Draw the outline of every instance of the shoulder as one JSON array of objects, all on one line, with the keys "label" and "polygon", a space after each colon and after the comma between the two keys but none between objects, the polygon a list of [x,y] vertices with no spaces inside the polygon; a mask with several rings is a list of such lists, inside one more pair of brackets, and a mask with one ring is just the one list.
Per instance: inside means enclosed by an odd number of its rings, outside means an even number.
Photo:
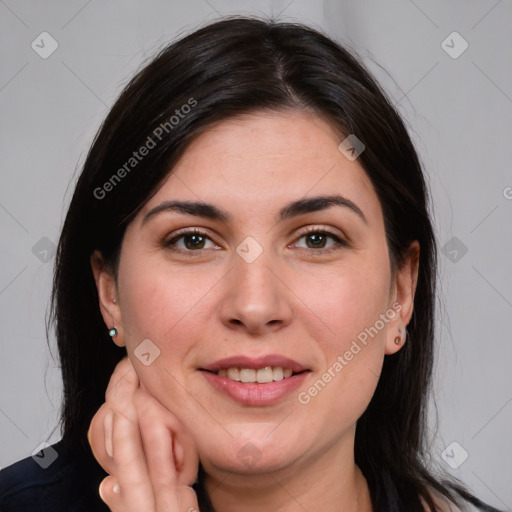
[{"label": "shoulder", "polygon": [[80,442],[64,439],[54,444],[49,446],[34,456],[27,457],[5,468],[0,471],[0,511],[5,512],[58,512],[62,511],[71,512],[107,512],[109,509],[99,496],[98,489],[100,482],[107,474],[94,458],[91,451]]}]

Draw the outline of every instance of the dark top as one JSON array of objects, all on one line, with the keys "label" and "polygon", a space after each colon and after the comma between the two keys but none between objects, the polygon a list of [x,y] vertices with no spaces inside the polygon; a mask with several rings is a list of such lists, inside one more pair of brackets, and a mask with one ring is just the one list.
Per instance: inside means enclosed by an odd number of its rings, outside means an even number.
[{"label": "dark top", "polygon": [[[98,490],[101,481],[108,475],[95,459],[90,446],[64,439],[44,449],[33,457],[29,456],[7,467],[0,471],[0,512],[110,512],[108,506],[101,500]],[[478,510],[484,512],[501,512],[484,504]],[[469,506],[467,510],[475,510]]]},{"label": "dark top", "polygon": [[33,457],[29,456],[5,468],[0,471],[0,512],[110,512],[109,508],[101,499],[98,491],[101,481],[108,475],[95,459],[90,448],[66,439],[64,439],[44,449]]}]

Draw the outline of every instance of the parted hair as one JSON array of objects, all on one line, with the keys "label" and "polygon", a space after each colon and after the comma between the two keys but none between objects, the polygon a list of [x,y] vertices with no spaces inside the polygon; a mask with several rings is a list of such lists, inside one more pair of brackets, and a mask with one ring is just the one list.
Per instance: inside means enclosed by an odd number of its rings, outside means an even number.
[{"label": "parted hair", "polygon": [[[262,111],[312,110],[344,134],[353,134],[366,145],[358,160],[372,182],[382,208],[392,272],[401,268],[404,252],[415,239],[420,243],[419,273],[412,317],[408,327],[408,341],[395,355],[385,357],[380,379],[369,405],[357,423],[355,439],[355,461],[367,479],[375,512],[424,512],[422,498],[432,511],[438,511],[428,488],[434,489],[455,503],[462,503],[461,497],[477,505],[481,503],[460,482],[430,466],[426,409],[430,394],[435,343],[434,334],[436,291],[436,245],[429,210],[429,199],[423,169],[401,116],[356,53],[315,29],[301,24],[234,15],[206,25],[161,49],[125,86],[97,133],[81,170],[60,236],[55,265],[49,330],[55,327],[64,387],[60,426],[62,435],[88,446],[86,434],[93,415],[105,400],[105,391],[115,366],[127,352],[112,343],[99,309],[97,292],[90,265],[90,255],[97,249],[115,274],[126,227],[161,185],[192,140],[215,123],[240,114]],[[201,511],[213,510],[202,482],[205,473],[200,465],[197,489]],[[155,143],[144,157],[127,165],[136,150],[148,144],[148,137]],[[172,116],[179,116],[179,122],[173,122]]]}]

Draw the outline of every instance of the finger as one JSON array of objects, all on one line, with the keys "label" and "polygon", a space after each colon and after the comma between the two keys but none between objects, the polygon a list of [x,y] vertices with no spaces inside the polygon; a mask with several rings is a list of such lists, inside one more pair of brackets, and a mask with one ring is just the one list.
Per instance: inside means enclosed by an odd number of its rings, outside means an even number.
[{"label": "finger", "polygon": [[144,451],[154,497],[156,512],[179,512],[198,511],[198,503],[195,491],[189,486],[179,484],[173,455],[174,435],[165,424],[160,421],[161,411],[152,403],[147,401],[141,394],[137,394],[136,402],[144,399],[146,404],[137,411],[144,411],[139,420]]},{"label": "finger", "polygon": [[131,404],[132,395],[139,386],[139,378],[128,357],[124,357],[117,365],[111,377],[105,393],[106,401],[107,402],[117,403],[120,407]]},{"label": "finger", "polygon": [[174,453],[178,475],[178,485],[189,486],[196,482],[198,473],[199,461],[196,444],[191,435],[181,429],[174,429],[175,434],[174,439]]},{"label": "finger", "polygon": [[128,358],[125,358],[118,363],[111,377],[106,394],[106,401],[100,408],[92,419],[88,434],[88,438],[93,454],[105,471],[111,474],[115,474],[115,462],[111,454],[113,453],[112,432],[112,425],[113,411],[117,411],[121,414],[129,418],[132,422],[137,423],[137,414],[133,399],[134,392],[138,388],[139,382],[137,375]]},{"label": "finger", "polygon": [[[191,485],[196,481],[199,462],[196,446],[193,438],[179,419],[148,392],[142,384],[134,398],[142,431],[152,432],[152,429],[157,429],[154,433],[155,437],[168,437],[168,433],[173,432],[170,441],[172,445],[172,454],[167,451],[155,450],[156,455],[152,455],[151,461],[155,464],[154,468],[148,463],[149,470],[159,474],[165,474],[165,478],[177,485]],[[165,469],[169,464],[169,459],[172,463],[178,476],[167,474]],[[151,437],[147,437],[152,446],[158,447],[158,443],[166,441],[162,440],[156,441]]]},{"label": "finger", "polygon": [[113,410],[108,410],[104,418],[104,427],[105,443],[105,447],[106,451],[110,458],[113,458],[113,446],[112,442],[113,424]]},{"label": "finger", "polygon": [[139,379],[129,359],[125,356],[117,365],[111,377],[106,393],[106,401],[100,408],[92,419],[87,436],[94,456],[105,471],[111,474],[115,472],[115,464],[107,449],[112,453],[112,420],[111,411],[115,410],[128,417],[133,422],[137,422],[137,413],[133,401],[133,395],[139,384]]},{"label": "finger", "polygon": [[122,512],[128,512],[153,511],[155,504],[151,485],[144,455],[138,422],[133,422],[122,414],[114,411],[113,420],[113,433],[112,437],[115,468],[115,477],[120,487]]},{"label": "finger", "polygon": [[197,496],[194,490],[190,486],[182,485],[177,490],[177,498],[178,506],[177,510],[180,512],[199,512],[199,508],[198,503]]},{"label": "finger", "polygon": [[115,478],[111,476],[108,476],[101,481],[99,488],[99,493],[101,498],[107,505],[112,512],[116,512],[124,510],[122,508],[120,492],[120,488]]},{"label": "finger", "polygon": [[[101,483],[99,487],[99,493],[101,498],[107,505],[112,512],[124,512],[127,510],[123,504],[123,498],[120,493],[120,487],[115,478],[111,476],[107,476]],[[176,504],[171,508],[162,509],[166,512],[199,512],[198,500],[196,494],[193,489],[187,486],[182,486],[176,490]],[[143,512],[150,512],[146,510]],[[157,512],[160,510],[157,508]]]},{"label": "finger", "polygon": [[[108,473],[112,474],[114,471],[114,462],[113,460],[107,451],[107,443],[106,438],[107,434],[112,440],[112,415],[109,421],[108,415],[113,413],[109,405],[105,403],[101,406],[92,419],[88,431],[87,436],[93,455],[104,470]],[[109,434],[106,433],[110,430]]]},{"label": "finger", "polygon": [[173,434],[166,426],[161,413],[155,405],[155,401],[146,396],[140,390],[134,395],[138,413],[141,436],[149,475],[155,501],[156,511],[175,510],[178,504],[177,489],[177,476],[173,451]]}]

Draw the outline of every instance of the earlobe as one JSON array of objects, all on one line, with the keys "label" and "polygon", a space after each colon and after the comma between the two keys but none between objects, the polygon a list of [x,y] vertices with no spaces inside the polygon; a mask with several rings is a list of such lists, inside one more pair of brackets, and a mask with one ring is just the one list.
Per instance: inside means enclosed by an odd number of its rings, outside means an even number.
[{"label": "earlobe", "polygon": [[122,330],[121,311],[116,298],[117,294],[116,280],[112,273],[107,269],[100,252],[95,250],[90,258],[90,262],[97,290],[100,310],[106,327],[113,341],[119,346],[125,346]]},{"label": "earlobe", "polygon": [[404,258],[403,265],[396,271],[394,286],[394,297],[393,301],[400,304],[400,308],[399,313],[396,318],[388,327],[388,337],[385,352],[388,355],[393,354],[400,350],[407,338],[407,331],[406,327],[410,321],[413,313],[415,296],[418,277],[420,247],[418,241],[414,241],[410,245]]}]

